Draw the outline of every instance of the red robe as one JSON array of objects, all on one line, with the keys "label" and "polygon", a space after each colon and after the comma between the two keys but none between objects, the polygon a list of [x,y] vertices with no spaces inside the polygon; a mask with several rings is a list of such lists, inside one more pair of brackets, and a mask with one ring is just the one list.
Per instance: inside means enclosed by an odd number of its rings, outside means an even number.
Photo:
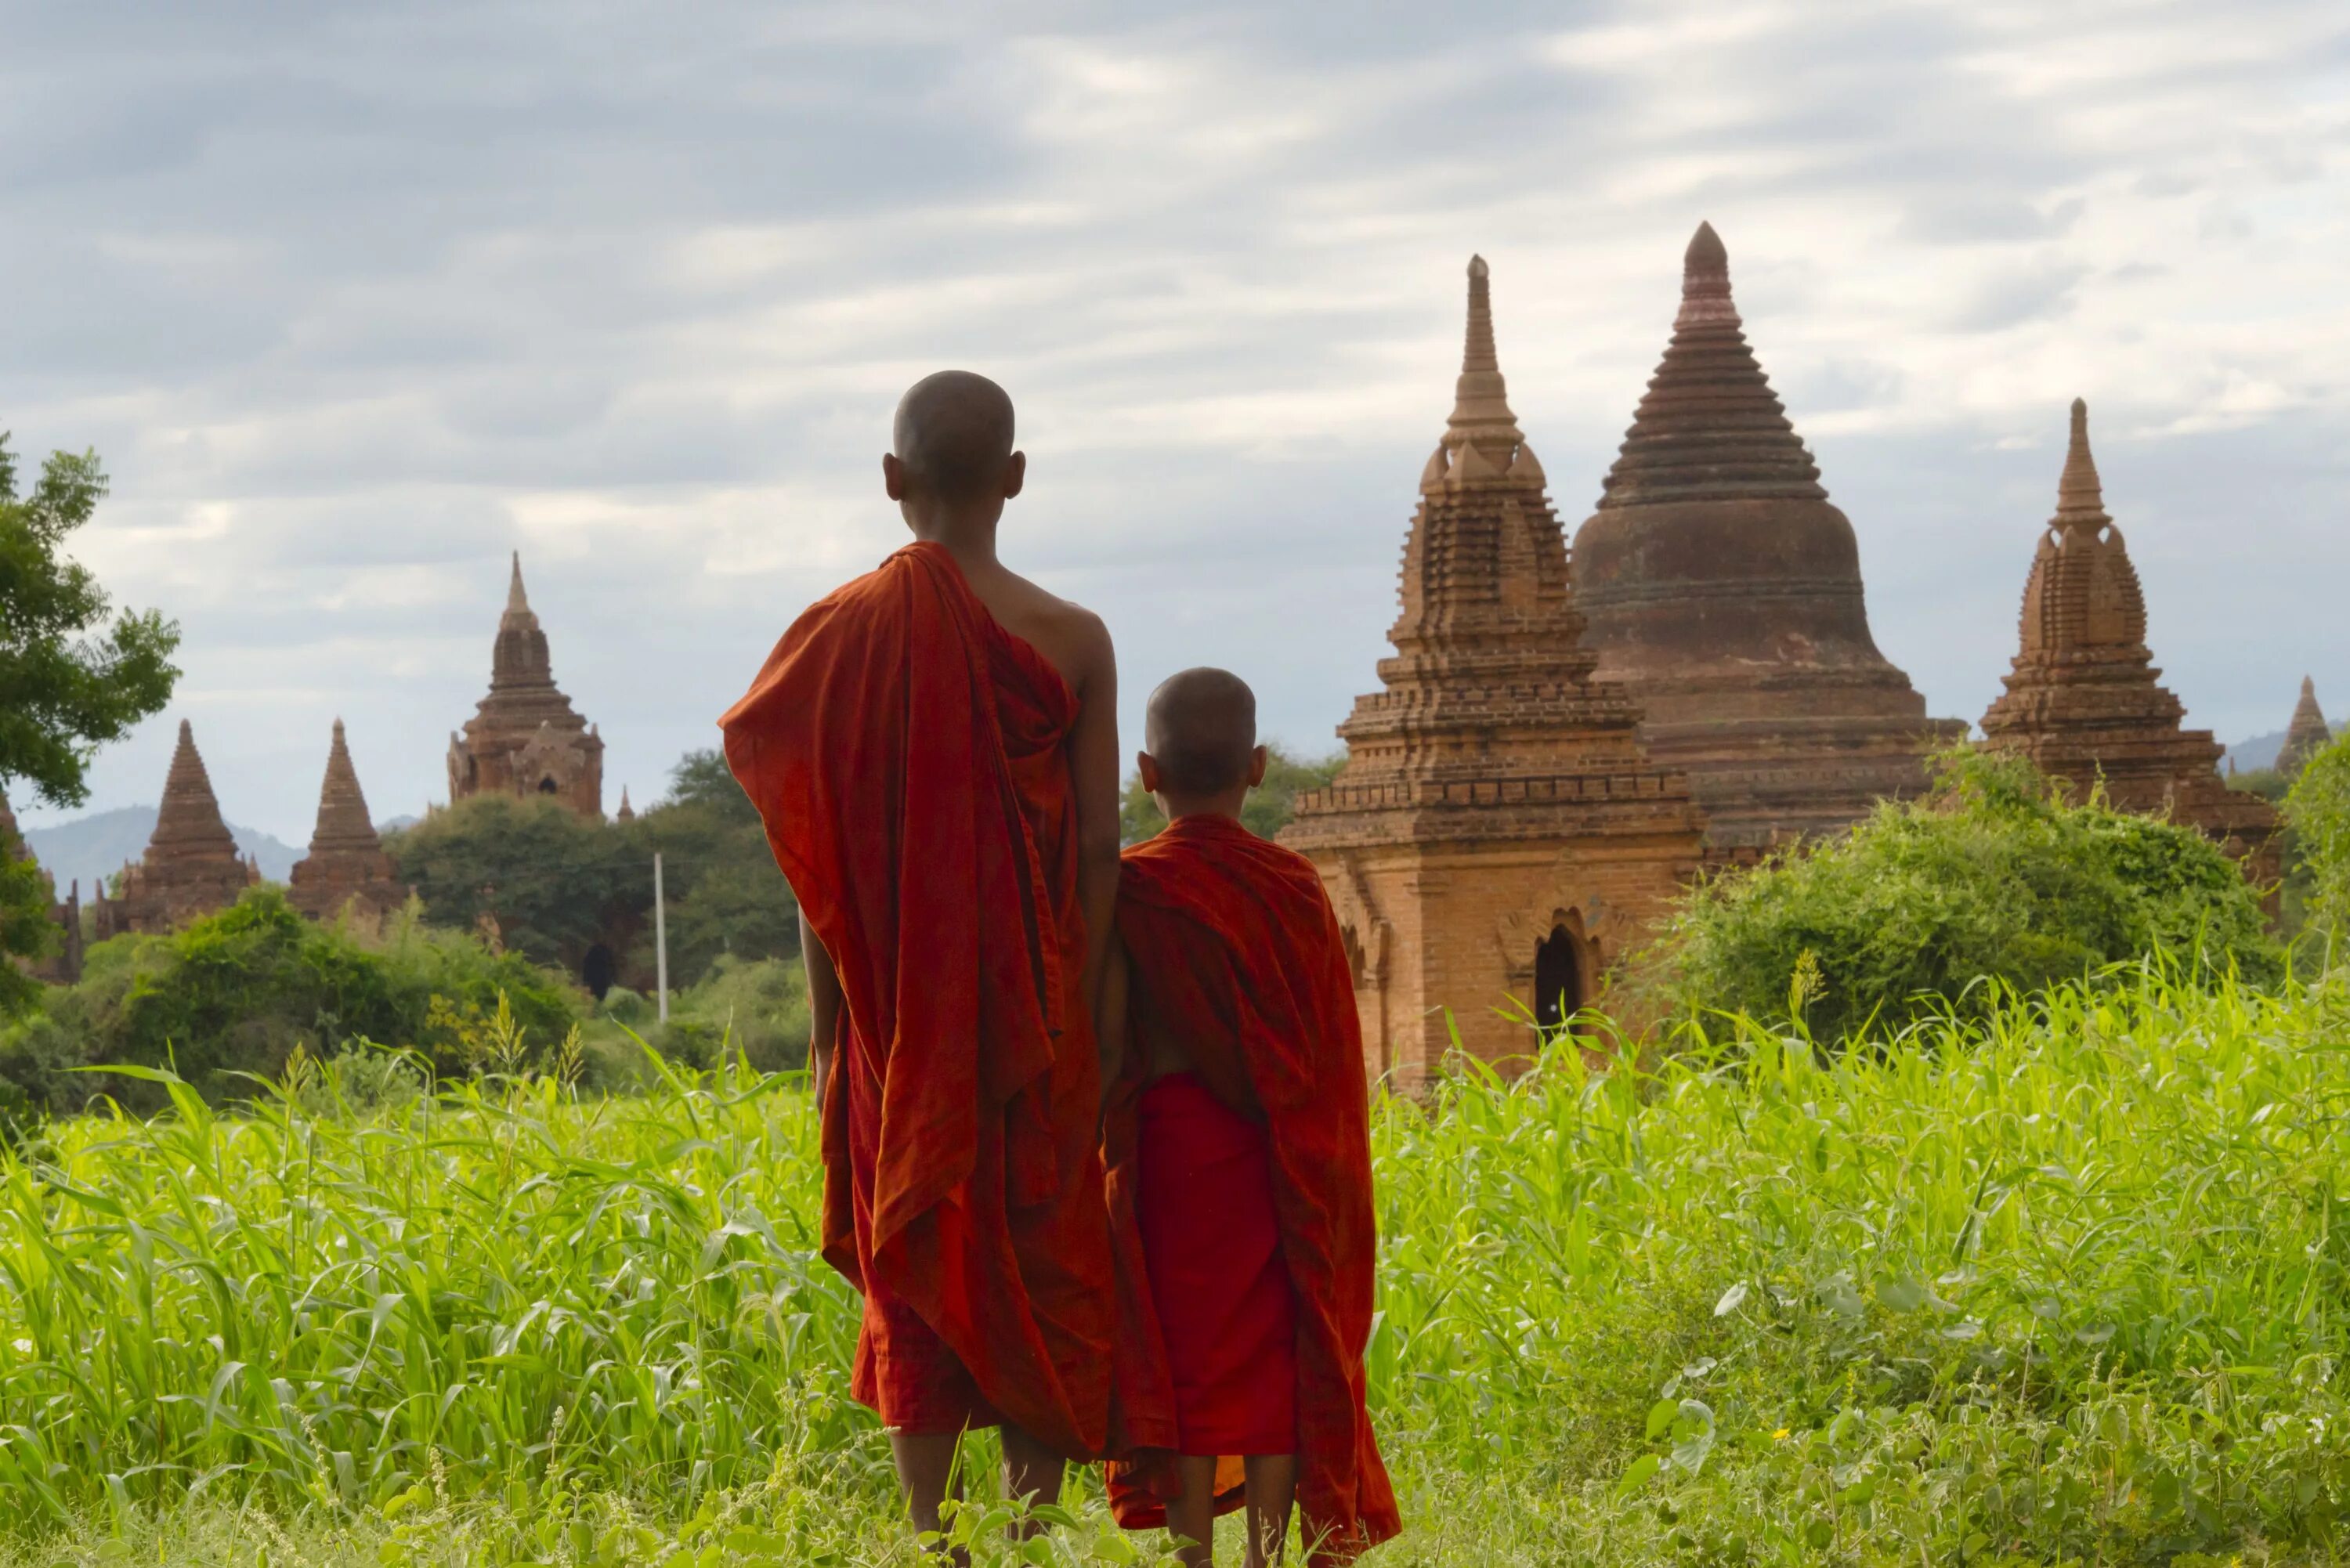
[{"label": "red robe", "polygon": [[1076,896],[1077,823],[1065,744],[1079,703],[1054,665],[995,622],[942,546],[909,546],[807,609],[780,640],[750,691],[721,720],[730,767],[761,814],[776,859],[838,974],[846,1000],[846,1027],[823,1106],[824,1254],[867,1298],[853,1391],[889,1425],[911,1431],[945,1431],[1003,1420],[1076,1458],[1105,1448],[1116,1293],[1097,1138],[1099,1065],[1080,990],[1087,940]]},{"label": "red robe", "polygon": [[[1343,1561],[1398,1532],[1397,1506],[1366,1407],[1364,1356],[1371,1327],[1376,1247],[1365,1068],[1354,988],[1338,927],[1316,872],[1302,856],[1258,838],[1229,818],[1188,815],[1125,854],[1118,927],[1133,968],[1131,1047],[1104,1127],[1112,1217],[1123,1274],[1139,1273],[1137,1118],[1148,1072],[1149,1031],[1164,1028],[1187,1049],[1200,1078],[1223,1105],[1263,1127],[1270,1153],[1275,1219],[1295,1297],[1298,1501],[1305,1540],[1324,1542],[1316,1561]],[[1172,1472],[1162,1456],[1139,1456],[1111,1467],[1111,1501],[1119,1521],[1133,1529],[1161,1524]],[[1159,1407],[1169,1401],[1162,1335],[1147,1292],[1127,1285],[1128,1311],[1142,1318],[1146,1346],[1161,1348],[1155,1380],[1127,1379],[1129,1404]],[[1224,1467],[1219,1473],[1220,1511],[1239,1503]]]}]

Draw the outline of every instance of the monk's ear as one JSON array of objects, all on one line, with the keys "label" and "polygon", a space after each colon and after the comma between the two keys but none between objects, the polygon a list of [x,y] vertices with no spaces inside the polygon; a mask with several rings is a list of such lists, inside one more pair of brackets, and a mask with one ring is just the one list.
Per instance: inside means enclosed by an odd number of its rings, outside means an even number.
[{"label": "monk's ear", "polygon": [[1269,753],[1266,746],[1260,744],[1253,750],[1247,781],[1249,785],[1253,789],[1262,784],[1269,766]]},{"label": "monk's ear", "polygon": [[886,495],[893,502],[901,502],[905,499],[907,476],[903,462],[894,453],[885,453],[881,459]]},{"label": "monk's ear", "polygon": [[1146,751],[1136,753],[1136,768],[1144,794],[1155,795],[1159,793],[1161,783],[1160,771],[1155,758]]},{"label": "monk's ear", "polygon": [[1003,472],[1003,495],[1007,500],[1017,497],[1024,486],[1025,461],[1024,452],[1014,451],[1007,460]]}]

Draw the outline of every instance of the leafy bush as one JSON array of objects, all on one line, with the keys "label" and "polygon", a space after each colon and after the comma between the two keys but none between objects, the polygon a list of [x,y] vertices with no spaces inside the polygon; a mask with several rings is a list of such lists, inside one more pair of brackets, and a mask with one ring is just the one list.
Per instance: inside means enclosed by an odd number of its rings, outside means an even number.
[{"label": "leafy bush", "polygon": [[2346,730],[2310,761],[2286,796],[2285,808],[2306,882],[2303,895],[2306,927],[2314,940],[2338,952],[2350,934],[2350,730]]},{"label": "leafy bush", "polygon": [[1988,981],[2027,992],[2152,954],[2204,975],[2234,974],[2261,984],[2281,976],[2282,953],[2265,930],[2258,893],[2220,850],[2195,830],[2089,803],[2076,805],[2022,760],[1966,749],[1939,758],[1936,788],[1924,800],[1885,804],[1846,836],[1702,886],[1630,977],[1633,996],[1697,1021],[1713,1013],[1740,1013],[1833,1043],[1874,1026],[1889,1030],[1952,1007],[1980,1015],[1990,1004]]},{"label": "leafy bush", "polygon": [[802,967],[795,960],[745,960],[722,952],[702,981],[672,996],[668,1023],[659,1023],[653,1000],[615,986],[597,1011],[599,1027],[590,1033],[589,1045],[599,1082],[654,1087],[642,1051],[648,1046],[671,1062],[704,1072],[739,1053],[754,1069],[764,1072],[798,1071],[806,1065],[811,1014]]},{"label": "leafy bush", "polygon": [[317,925],[292,909],[279,888],[265,886],[248,891],[235,906],[167,936],[126,936],[91,947],[80,982],[51,991],[47,1012],[0,1035],[0,1072],[36,1104],[62,1113],[103,1090],[143,1108],[161,1103],[153,1085],[119,1075],[77,1075],[71,1068],[124,1064],[149,1068],[175,1064],[180,1075],[213,1097],[242,1097],[253,1088],[235,1074],[279,1075],[298,1043],[323,1055],[359,1040],[415,1046],[446,1071],[468,1067],[469,1041],[482,1036],[504,996],[520,1025],[543,1044],[560,1042],[582,1010],[584,998],[565,981],[513,953],[492,954],[469,936],[430,929],[410,916],[395,917],[380,938],[367,939],[344,924]]}]

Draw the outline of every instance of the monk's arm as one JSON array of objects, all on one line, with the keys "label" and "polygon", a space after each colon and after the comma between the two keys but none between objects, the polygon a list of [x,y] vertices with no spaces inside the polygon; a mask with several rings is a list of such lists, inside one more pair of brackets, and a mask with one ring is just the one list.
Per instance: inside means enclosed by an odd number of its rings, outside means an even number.
[{"label": "monk's arm", "polygon": [[839,1023],[843,1012],[843,993],[835,967],[803,912],[798,920],[812,1014],[810,1061],[816,1099],[821,1103],[835,1057]]},{"label": "monk's arm", "polygon": [[1107,628],[1088,614],[1086,639],[1088,643],[1079,714],[1070,734],[1069,755],[1077,819],[1079,865],[1077,892],[1088,936],[1083,994],[1098,1027],[1103,973],[1114,929],[1120,853],[1120,774],[1114,651]]}]

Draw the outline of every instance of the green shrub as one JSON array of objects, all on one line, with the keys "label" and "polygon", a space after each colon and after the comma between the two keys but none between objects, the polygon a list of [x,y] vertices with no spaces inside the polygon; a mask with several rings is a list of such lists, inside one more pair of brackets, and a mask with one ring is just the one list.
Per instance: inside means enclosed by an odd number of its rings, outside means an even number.
[{"label": "green shrub", "polygon": [[344,923],[319,925],[302,918],[273,886],[248,891],[236,905],[167,936],[123,936],[90,948],[80,982],[51,991],[47,1012],[0,1035],[0,1073],[41,1106],[64,1112],[102,1091],[140,1108],[161,1103],[154,1086],[122,1076],[75,1075],[69,1068],[122,1064],[150,1068],[170,1065],[210,1097],[242,1097],[252,1089],[237,1074],[279,1075],[298,1043],[323,1055],[359,1040],[417,1047],[444,1072],[467,1068],[504,995],[520,1026],[542,1047],[558,1044],[583,1010],[584,995],[515,953],[492,954],[471,936],[425,928],[411,913],[393,918],[381,937],[367,938]]},{"label": "green shrub", "polygon": [[1936,788],[1923,800],[1885,804],[1846,836],[1702,886],[1630,978],[1631,992],[1649,1008],[1695,1019],[1736,1012],[1834,1043],[1873,1026],[1889,1031],[1950,1008],[1980,1016],[1994,982],[2025,992],[2152,954],[2201,975],[2234,974],[2257,984],[2278,979],[2282,953],[2265,930],[2258,892],[2219,848],[2193,829],[2089,803],[2075,805],[2022,760],[1965,749],[1938,758]]},{"label": "green shrub", "polygon": [[2294,836],[2305,884],[2303,897],[2306,928],[2314,942],[2338,951],[2350,929],[2350,730],[2346,730],[2310,761],[2286,796],[2285,812]]}]

